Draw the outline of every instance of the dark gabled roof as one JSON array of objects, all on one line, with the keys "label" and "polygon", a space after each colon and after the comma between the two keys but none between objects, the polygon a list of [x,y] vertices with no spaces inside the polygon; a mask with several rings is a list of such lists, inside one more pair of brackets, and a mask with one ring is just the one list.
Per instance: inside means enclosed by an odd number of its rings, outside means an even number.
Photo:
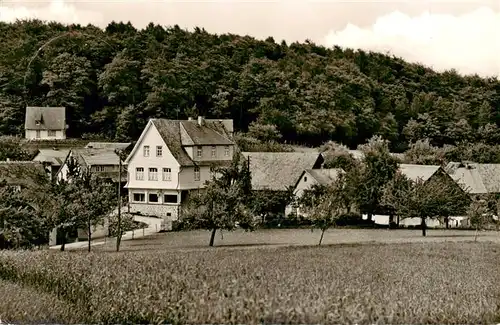
[{"label": "dark gabled roof", "polygon": [[196,120],[188,120],[186,121],[178,121],[181,126],[182,138],[181,136],[182,145],[186,146],[201,145],[231,145],[235,143],[229,139],[222,122],[211,120],[204,120],[201,126]]},{"label": "dark gabled roof", "polygon": [[35,185],[44,179],[47,180],[49,179],[48,172],[44,166],[41,162],[27,161],[0,161],[0,181],[6,181],[7,185],[18,185],[24,187]]},{"label": "dark gabled roof", "polygon": [[[66,115],[64,107],[26,107],[25,122],[25,129],[30,130],[66,130]],[[40,121],[39,125],[36,121]]]},{"label": "dark gabled roof", "polygon": [[179,120],[153,119],[151,121],[158,131],[163,140],[174,157],[181,166],[190,166],[216,164],[216,162],[194,162],[182,146],[205,145],[234,145],[234,143],[230,138],[222,122],[215,120],[204,120],[202,126],[199,126],[197,120]]},{"label": "dark gabled roof", "polygon": [[252,178],[252,189],[257,190],[265,190],[282,191],[287,190],[288,187],[296,185],[297,181],[305,170],[315,168],[322,154],[315,152],[304,153],[302,152],[243,152],[242,154],[247,160],[250,155],[250,170]]},{"label": "dark gabled roof", "polygon": [[181,143],[180,120],[154,119],[153,118],[152,122],[158,131],[163,140],[174,157],[178,162],[182,166],[194,166],[194,163],[187,153],[183,148]]}]

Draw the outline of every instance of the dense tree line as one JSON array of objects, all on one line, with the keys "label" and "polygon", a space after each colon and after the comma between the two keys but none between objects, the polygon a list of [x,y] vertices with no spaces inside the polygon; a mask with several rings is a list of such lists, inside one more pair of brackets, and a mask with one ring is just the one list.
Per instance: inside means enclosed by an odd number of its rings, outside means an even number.
[{"label": "dense tree line", "polygon": [[264,40],[230,34],[216,35],[199,28],[190,32],[177,27],[164,27],[152,24],[139,31],[130,24],[112,22],[103,30],[91,25],[84,26],[34,21],[21,21],[9,24],[0,22],[0,134],[21,134],[25,105],[62,105],[67,107],[69,135],[128,140],[137,138],[148,119],[153,117],[180,118],[197,115],[220,118],[233,117],[237,131],[247,132],[250,125],[267,126],[276,131],[275,142],[290,142],[317,146],[331,139],[353,148],[377,134],[390,141],[392,151],[403,151],[411,142],[428,139],[433,146],[454,145],[465,142],[496,143],[500,137],[499,129],[500,83],[497,79],[460,75],[455,71],[438,73],[420,64],[412,64],[390,55],[336,47],[329,49],[310,42],[286,44],[270,37]]}]

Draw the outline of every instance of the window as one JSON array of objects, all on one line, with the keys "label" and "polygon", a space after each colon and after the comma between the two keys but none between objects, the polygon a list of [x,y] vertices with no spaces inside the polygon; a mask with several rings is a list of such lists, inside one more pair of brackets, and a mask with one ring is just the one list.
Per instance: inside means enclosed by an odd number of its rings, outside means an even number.
[{"label": "window", "polygon": [[159,198],[158,199],[158,195],[154,193],[150,193],[148,196],[148,202],[157,203]]},{"label": "window", "polygon": [[178,203],[178,196],[176,195],[164,195],[164,203]]},{"label": "window", "polygon": [[148,180],[153,181],[157,181],[158,179],[158,169],[156,168],[149,168]]},{"label": "window", "polygon": [[304,179],[304,182],[307,182],[307,177],[305,175]]},{"label": "window", "polygon": [[199,167],[195,167],[194,170],[194,177],[195,181],[199,181],[200,179],[200,171]]},{"label": "window", "polygon": [[94,170],[98,172],[104,172],[104,166],[94,166]]},{"label": "window", "polygon": [[156,149],[156,156],[158,157],[162,157],[162,146],[157,146]]},{"label": "window", "polygon": [[133,201],[136,202],[144,202],[145,200],[145,194],[143,193],[134,193],[133,196]]},{"label": "window", "polygon": [[229,146],[225,146],[224,151],[224,156],[228,157],[230,152],[230,150]]},{"label": "window", "polygon": [[171,181],[171,168],[163,168],[163,173],[162,177],[163,181]]},{"label": "window", "polygon": [[197,146],[197,157],[202,157],[202,146]]},{"label": "window", "polygon": [[54,130],[48,130],[48,136],[51,137],[55,137],[56,135],[56,131]]},{"label": "window", "polygon": [[144,157],[149,157],[149,150],[150,152],[149,148],[150,150],[149,146],[146,146],[146,144],[143,148],[143,153]]},{"label": "window", "polygon": [[144,168],[142,167],[137,167],[136,170],[136,180],[144,180]]},{"label": "window", "polygon": [[40,130],[36,130],[36,137],[38,140],[41,136],[41,135],[40,132],[41,134]]},{"label": "window", "polygon": [[211,149],[211,157],[216,157],[216,146],[212,146]]}]

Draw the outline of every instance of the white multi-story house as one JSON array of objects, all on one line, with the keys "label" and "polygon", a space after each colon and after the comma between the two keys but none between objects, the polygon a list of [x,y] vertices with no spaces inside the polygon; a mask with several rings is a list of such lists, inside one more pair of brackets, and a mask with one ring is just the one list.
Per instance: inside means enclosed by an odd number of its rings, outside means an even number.
[{"label": "white multi-story house", "polygon": [[66,113],[64,107],[26,107],[25,122],[25,138],[31,140],[57,140],[66,139],[66,131],[67,127],[66,122]]},{"label": "white multi-story house", "polygon": [[128,167],[128,180],[126,185],[129,195],[129,204],[130,212],[139,212],[145,215],[157,216],[164,219],[167,228],[171,225],[171,221],[179,219],[181,204],[185,202],[190,190],[202,188],[211,177],[212,167],[230,164],[235,150],[235,144],[232,137],[233,129],[233,121],[229,119],[221,120],[214,120],[198,117],[198,119],[180,120],[150,119],[137,142],[125,162]]}]

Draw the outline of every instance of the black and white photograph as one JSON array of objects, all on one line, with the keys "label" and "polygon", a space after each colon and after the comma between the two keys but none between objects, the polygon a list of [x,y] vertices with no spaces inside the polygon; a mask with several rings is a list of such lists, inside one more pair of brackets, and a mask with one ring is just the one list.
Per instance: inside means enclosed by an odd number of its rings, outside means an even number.
[{"label": "black and white photograph", "polygon": [[270,324],[500,324],[500,0],[0,0],[0,325],[36,324]]}]

